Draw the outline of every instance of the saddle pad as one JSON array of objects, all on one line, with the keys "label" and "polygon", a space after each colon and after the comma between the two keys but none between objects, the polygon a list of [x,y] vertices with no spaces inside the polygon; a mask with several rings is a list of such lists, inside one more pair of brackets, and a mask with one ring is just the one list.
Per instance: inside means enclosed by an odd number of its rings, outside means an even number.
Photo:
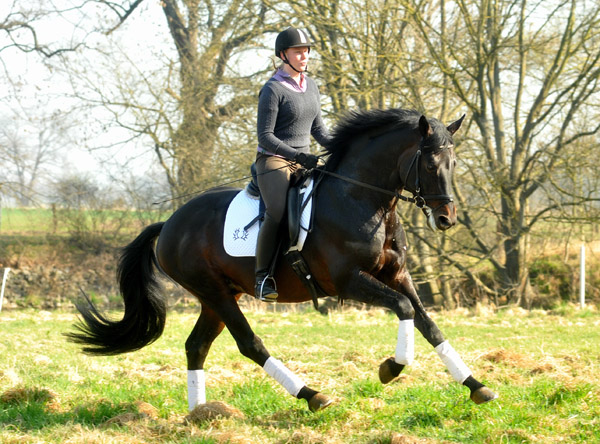
[{"label": "saddle pad", "polygon": [[[237,194],[231,202],[227,211],[224,228],[224,236],[223,241],[225,250],[230,256],[241,257],[251,257],[255,256],[259,225],[258,221],[246,230],[244,228],[259,215],[259,199],[251,196],[244,189]],[[300,228],[297,245],[290,248],[290,250],[301,250],[307,237],[311,218],[312,202],[312,196],[304,208],[300,220]],[[301,190],[301,196],[303,205],[310,193],[313,187],[313,181],[311,178]]]}]

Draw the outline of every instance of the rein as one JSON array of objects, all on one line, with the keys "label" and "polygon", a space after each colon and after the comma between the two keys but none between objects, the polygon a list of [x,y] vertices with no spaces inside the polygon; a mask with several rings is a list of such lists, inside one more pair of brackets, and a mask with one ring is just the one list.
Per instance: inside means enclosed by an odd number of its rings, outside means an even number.
[{"label": "rein", "polygon": [[315,169],[320,172],[350,183],[385,194],[395,197],[406,202],[413,203],[421,209],[424,205],[424,200],[421,198],[423,205],[419,206],[421,203],[421,201],[414,197],[408,197],[401,194],[397,192],[392,191],[382,188],[363,182],[332,172],[318,168]]},{"label": "rein", "polygon": [[[440,200],[444,201],[443,205],[454,201],[452,196],[448,195],[422,195],[420,188],[420,175],[419,171],[421,152],[421,145],[411,160],[409,168],[403,181],[403,185],[406,185],[409,175],[416,164],[415,179],[415,192],[410,191],[414,197],[409,197],[405,196],[400,193],[386,189],[370,184],[317,167],[313,170],[364,188],[394,197],[405,202],[413,203],[420,209],[427,207],[427,200]],[[208,190],[206,189],[153,203],[155,205],[186,197],[190,195],[194,195]],[[250,175],[218,185],[221,186],[228,185],[248,179],[253,177]],[[276,169],[286,168],[284,166]],[[262,174],[266,174],[272,172],[270,171]]]},{"label": "rein", "polygon": [[419,170],[421,154],[421,149],[420,146],[412,159],[409,168],[403,181],[403,185],[406,185],[409,176],[414,166],[416,165],[415,175],[415,190],[412,197],[405,196],[400,193],[382,188],[341,175],[333,172],[318,168],[315,169],[320,172],[355,185],[395,197],[406,202],[413,203],[420,209],[427,207],[427,200],[441,200],[445,202],[441,205],[448,203],[453,202],[453,197],[449,195],[425,195],[421,194],[420,185],[420,175]]}]

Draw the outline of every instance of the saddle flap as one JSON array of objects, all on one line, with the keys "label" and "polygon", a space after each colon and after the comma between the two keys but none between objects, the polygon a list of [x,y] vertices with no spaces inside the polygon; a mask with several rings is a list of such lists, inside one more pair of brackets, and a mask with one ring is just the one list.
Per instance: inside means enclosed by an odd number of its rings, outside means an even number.
[{"label": "saddle flap", "polygon": [[256,198],[260,197],[260,191],[258,185],[257,177],[257,173],[255,163],[252,163],[250,167],[251,175],[251,179],[249,183],[247,184],[246,189],[247,193],[252,196]]},{"label": "saddle flap", "polygon": [[296,186],[289,189],[287,195],[287,212],[289,239],[289,245],[296,245],[299,236],[300,230],[301,207],[302,203],[302,197],[300,193],[300,186]]}]

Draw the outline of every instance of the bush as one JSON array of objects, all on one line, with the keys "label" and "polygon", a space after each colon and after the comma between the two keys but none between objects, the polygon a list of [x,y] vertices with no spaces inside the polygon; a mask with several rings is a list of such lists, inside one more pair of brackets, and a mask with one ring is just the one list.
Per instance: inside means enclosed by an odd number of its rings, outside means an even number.
[{"label": "bush", "polygon": [[551,305],[559,301],[571,301],[575,293],[574,286],[575,282],[573,269],[569,265],[565,263],[557,256],[547,256],[536,259],[529,267],[530,279],[532,285],[539,299]]}]

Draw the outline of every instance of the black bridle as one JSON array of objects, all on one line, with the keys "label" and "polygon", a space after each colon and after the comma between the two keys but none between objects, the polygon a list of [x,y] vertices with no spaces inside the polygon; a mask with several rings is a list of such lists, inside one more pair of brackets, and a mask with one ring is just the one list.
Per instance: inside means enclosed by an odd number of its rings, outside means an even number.
[{"label": "black bridle", "polygon": [[400,200],[415,204],[418,208],[422,209],[427,207],[430,208],[427,204],[427,200],[437,200],[444,201],[435,209],[454,201],[452,196],[444,194],[434,195],[422,195],[420,187],[420,162],[424,140],[422,139],[418,149],[412,159],[409,167],[403,181],[403,186],[406,186],[412,169],[416,166],[414,191],[410,191],[414,197],[409,197],[405,196],[400,193],[382,188],[363,182],[329,171],[319,168],[315,168],[320,172],[350,183],[388,195],[395,197]]},{"label": "black bridle", "polygon": [[420,161],[422,153],[422,148],[424,144],[424,140],[423,138],[412,160],[403,182],[403,186],[408,183],[408,179],[412,169],[416,164],[415,179],[415,185],[413,195],[414,202],[417,207],[422,209],[427,206],[427,200],[439,200],[443,202],[437,208],[443,205],[445,205],[454,201],[452,196],[444,194],[432,195],[422,195],[420,187],[421,186],[420,179]]}]

